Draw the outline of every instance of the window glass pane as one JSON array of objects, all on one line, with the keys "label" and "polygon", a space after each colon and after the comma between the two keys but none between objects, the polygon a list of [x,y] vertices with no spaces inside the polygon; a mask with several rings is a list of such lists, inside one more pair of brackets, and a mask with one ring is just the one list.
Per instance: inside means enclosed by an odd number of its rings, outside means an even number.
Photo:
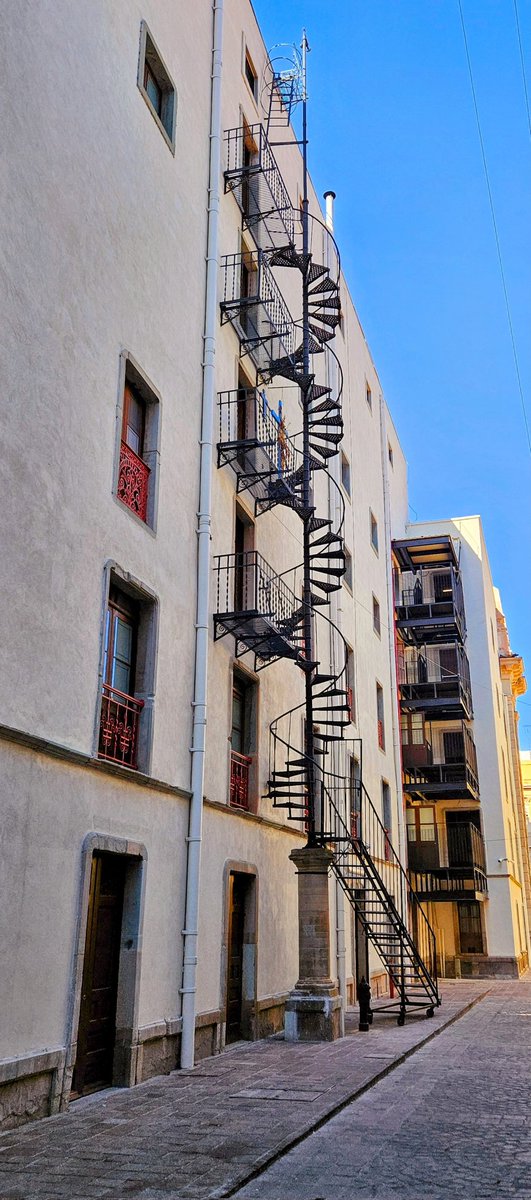
[{"label": "window glass pane", "polygon": [[127,420],[125,434],[125,439],[127,443],[134,452],[140,456],[142,452],[143,431],[144,415],[142,403],[133,393],[129,391],[127,409]]},{"label": "window glass pane", "polygon": [[161,108],[162,92],[154,77],[147,63],[146,62],[145,71],[144,85],[149,98],[158,115],[160,116]]},{"label": "window glass pane", "polygon": [[115,641],[113,661],[112,682],[114,687],[128,694],[130,690],[132,655],[132,637],[133,633],[132,626],[121,618],[117,616],[115,620]]}]

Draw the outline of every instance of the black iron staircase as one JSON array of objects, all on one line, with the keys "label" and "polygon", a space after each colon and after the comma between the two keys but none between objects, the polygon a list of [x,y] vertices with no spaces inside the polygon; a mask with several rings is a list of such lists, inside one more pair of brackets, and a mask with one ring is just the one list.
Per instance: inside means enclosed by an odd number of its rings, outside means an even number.
[{"label": "black iron staircase", "polygon": [[[430,1016],[438,1002],[434,935],[362,781],[352,782],[349,753],[352,718],[346,642],[325,611],[345,576],[344,500],[329,468],[343,436],[341,367],[330,345],[341,319],[339,251],[326,225],[309,215],[306,198],[301,211],[289,210],[273,151],[272,131],[289,124],[292,108],[302,97],[296,51],[294,60],[269,65],[270,78],[265,83],[268,116],[266,133],[250,128],[229,132],[226,189],[234,190],[243,213],[243,226],[250,230],[259,249],[223,259],[222,321],[230,321],[239,335],[241,354],[252,357],[258,387],[221,395],[218,465],[229,464],[238,476],[238,490],[248,489],[254,497],[256,515],[280,504],[294,509],[303,524],[304,563],[292,570],[304,573],[303,601],[286,582],[258,557],[226,556],[216,559],[218,605],[214,619],[216,636],[234,635],[238,654],[254,650],[257,669],[281,657],[293,659],[304,673],[306,701],[271,722],[268,796],[274,806],[308,832],[310,842],[328,846],[333,852],[333,869],[364,930],[389,974],[400,1025],[408,1010],[422,1006]],[[272,412],[263,387],[278,377],[296,385],[303,412],[303,432],[289,437],[281,414]],[[302,281],[303,320],[293,321],[273,275],[274,269],[298,271]],[[335,520],[317,514],[312,497],[311,480],[314,472],[324,472],[340,497]],[[337,360],[337,388],[316,381],[313,357],[329,353]],[[320,627],[330,636],[326,657],[316,649]],[[242,569],[250,573],[247,598],[242,596]],[[323,230],[328,240],[323,254]]]}]

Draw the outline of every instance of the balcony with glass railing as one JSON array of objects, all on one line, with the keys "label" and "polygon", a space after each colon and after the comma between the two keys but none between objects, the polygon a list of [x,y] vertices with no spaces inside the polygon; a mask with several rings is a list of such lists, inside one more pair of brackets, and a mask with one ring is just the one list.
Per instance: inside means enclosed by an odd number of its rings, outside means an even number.
[{"label": "balcony with glass railing", "polygon": [[425,645],[419,648],[408,646],[398,648],[398,676],[401,711],[426,711],[433,718],[437,715],[442,719],[453,716],[460,716],[470,719],[473,713],[469,663],[465,648],[456,642],[449,645]]},{"label": "balcony with glass railing", "polygon": [[407,794],[428,799],[446,798],[479,799],[479,786],[476,749],[472,733],[464,721],[459,726],[447,729],[428,723],[422,728],[408,732],[409,725],[406,717],[402,714],[402,750],[403,788]]},{"label": "balcony with glass railing", "polygon": [[441,642],[455,639],[465,641],[466,629],[463,594],[460,571],[451,563],[442,568],[400,572],[398,576],[395,599],[397,626],[404,640],[413,644],[426,641]]},{"label": "balcony with glass railing", "polygon": [[474,823],[464,821],[448,824],[446,828],[446,846],[444,850],[434,843],[434,851],[428,863],[426,859],[425,846],[422,842],[413,841],[408,843],[408,865],[413,886],[421,899],[442,900],[469,899],[483,899],[487,893],[486,857],[484,840],[480,831]]}]

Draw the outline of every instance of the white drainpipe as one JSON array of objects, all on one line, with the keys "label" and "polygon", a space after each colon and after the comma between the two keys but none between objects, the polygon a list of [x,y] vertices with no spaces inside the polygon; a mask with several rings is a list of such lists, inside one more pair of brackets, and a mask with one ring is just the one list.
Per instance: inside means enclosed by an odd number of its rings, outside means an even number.
[{"label": "white drainpipe", "polygon": [[204,778],[210,604],[209,600],[214,410],[215,400],[215,353],[218,322],[217,302],[218,282],[218,234],[220,199],[221,153],[221,88],[223,0],[213,0],[213,31],[209,174],[204,345],[200,466],[200,493],[197,532],[198,538],[195,663],[193,714],[190,814],[189,818],[185,921],[183,955],[181,1068],[190,1069],[194,1064],[198,921]]}]

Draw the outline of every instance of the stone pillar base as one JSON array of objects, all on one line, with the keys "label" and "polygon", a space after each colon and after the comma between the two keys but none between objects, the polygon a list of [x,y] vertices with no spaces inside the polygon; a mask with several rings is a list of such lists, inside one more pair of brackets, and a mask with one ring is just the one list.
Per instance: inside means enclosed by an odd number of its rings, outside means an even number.
[{"label": "stone pillar base", "polygon": [[341,999],[336,989],[318,991],[300,990],[296,988],[290,994],[285,1007],[285,1040],[290,1042],[333,1041],[341,1036]]}]

